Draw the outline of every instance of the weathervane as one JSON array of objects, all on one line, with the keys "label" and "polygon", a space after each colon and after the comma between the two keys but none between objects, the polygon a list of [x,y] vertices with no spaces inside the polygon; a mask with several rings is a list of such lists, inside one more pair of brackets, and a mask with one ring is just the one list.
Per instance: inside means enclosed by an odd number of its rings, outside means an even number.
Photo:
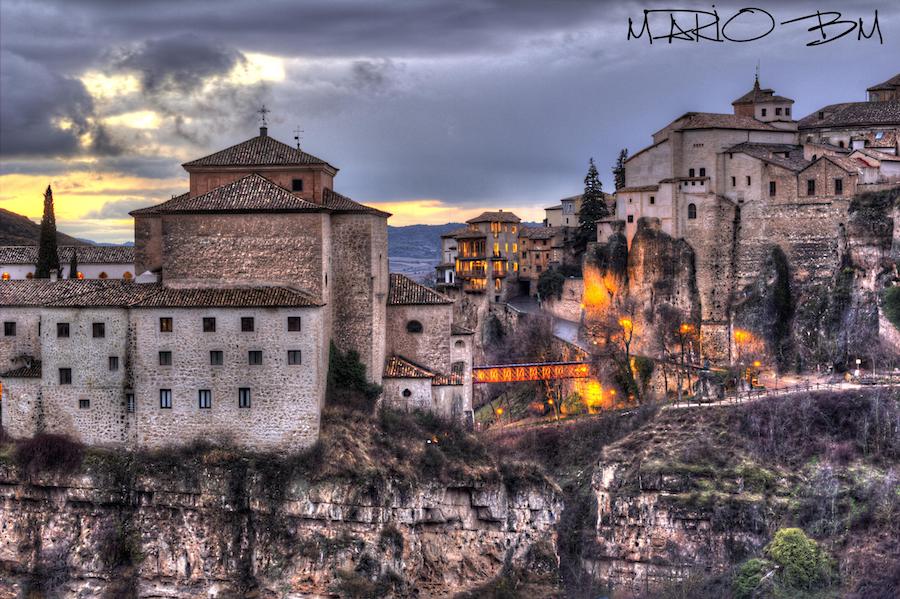
[{"label": "weathervane", "polygon": [[296,142],[296,146],[299,151],[300,148],[300,143],[302,139],[302,134],[305,132],[297,126],[294,131],[294,138]]},{"label": "weathervane", "polygon": [[263,104],[261,108],[257,112],[260,116],[260,123],[262,127],[267,127],[267,114],[271,111]]}]

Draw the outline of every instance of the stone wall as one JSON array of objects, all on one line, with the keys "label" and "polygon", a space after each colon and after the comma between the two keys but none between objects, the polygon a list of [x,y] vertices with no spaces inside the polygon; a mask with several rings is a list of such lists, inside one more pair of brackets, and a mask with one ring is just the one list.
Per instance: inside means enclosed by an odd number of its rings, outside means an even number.
[{"label": "stone wall", "polygon": [[368,214],[343,214],[332,216],[332,248],[331,255],[333,279],[333,341],[344,351],[351,349],[357,351],[370,379],[378,384],[381,380],[385,355],[386,298],[389,281],[387,261],[387,231],[386,218]]},{"label": "stone wall", "polygon": [[[387,342],[387,355],[398,355],[433,371],[448,374],[450,369],[450,360],[452,304],[442,305],[392,305],[387,307],[387,328],[389,332]],[[411,333],[407,331],[407,324],[414,320],[420,322],[423,329],[421,333]]]},{"label": "stone wall", "polygon": [[0,423],[5,433],[15,438],[32,437],[39,429],[43,416],[41,402],[41,381],[37,378],[16,378],[14,379],[4,379],[0,396]]},{"label": "stone wall", "polygon": [[555,296],[543,300],[541,306],[543,310],[558,318],[575,322],[580,322],[583,308],[582,303],[582,298],[584,291],[584,278],[567,277],[563,285],[562,296],[559,300]]},{"label": "stone wall", "polygon": [[432,382],[430,378],[384,378],[382,382],[383,389],[382,400],[389,407],[402,410],[411,410],[416,409],[428,411],[437,411],[432,389]]},{"label": "stone wall", "polygon": [[[133,354],[132,370],[136,409],[134,414],[137,446],[154,448],[190,442],[197,438],[211,439],[228,438],[240,445],[261,450],[295,450],[312,444],[318,437],[320,401],[324,394],[328,366],[324,326],[325,308],[284,308],[274,309],[244,308],[218,309],[136,309],[132,311],[134,341],[139,350]],[[251,388],[251,408],[239,408],[238,388]],[[199,389],[211,390],[212,409],[199,409]],[[172,409],[160,409],[160,389],[172,389]],[[216,332],[202,333],[203,316],[216,316]],[[287,331],[287,316],[301,316],[301,332]],[[159,332],[159,317],[173,317],[173,333]],[[255,317],[254,332],[241,332],[240,317]],[[252,350],[262,350],[262,365],[248,365],[248,353]],[[210,365],[210,350],[224,351],[223,366]],[[158,351],[172,351],[172,366],[159,366]],[[301,365],[287,364],[289,350],[301,350]]]},{"label": "stone wall", "polygon": [[40,324],[40,307],[21,307],[3,306],[2,315],[0,315],[0,326],[6,322],[16,322],[16,335],[7,337],[0,329],[0,373],[22,365],[22,356],[29,356],[40,359],[40,340],[38,334]]},{"label": "stone wall", "polygon": [[333,189],[333,176],[319,167],[311,168],[270,168],[255,166],[250,170],[237,168],[227,169],[219,168],[209,171],[205,171],[192,168],[190,175],[190,197],[201,195],[219,187],[254,173],[259,174],[287,190],[292,190],[292,179],[301,179],[303,183],[303,190],[294,194],[306,200],[321,204],[323,188]]},{"label": "stone wall", "polygon": [[162,216],[163,242],[165,248],[163,278],[169,285],[197,285],[216,286],[251,283],[281,285],[292,284],[328,304],[331,296],[327,281],[331,274],[330,253],[325,249],[331,247],[330,215],[323,213],[293,213],[281,214],[260,213],[256,214],[236,214],[168,215]]}]

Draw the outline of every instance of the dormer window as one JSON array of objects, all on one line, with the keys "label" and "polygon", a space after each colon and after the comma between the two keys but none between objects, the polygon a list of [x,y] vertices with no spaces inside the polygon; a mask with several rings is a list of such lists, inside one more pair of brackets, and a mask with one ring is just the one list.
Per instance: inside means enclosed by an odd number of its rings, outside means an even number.
[{"label": "dormer window", "polygon": [[295,192],[299,192],[303,191],[303,179],[294,178],[293,180],[292,178],[292,191]]}]

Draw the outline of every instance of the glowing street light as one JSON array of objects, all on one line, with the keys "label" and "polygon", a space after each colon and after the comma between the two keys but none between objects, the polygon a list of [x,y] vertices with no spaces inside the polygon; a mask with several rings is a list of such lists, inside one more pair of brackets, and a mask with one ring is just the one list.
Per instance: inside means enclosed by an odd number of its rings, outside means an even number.
[{"label": "glowing street light", "polygon": [[619,320],[619,323],[621,327],[627,331],[632,329],[633,327],[633,323],[631,319],[625,318],[623,318]]}]

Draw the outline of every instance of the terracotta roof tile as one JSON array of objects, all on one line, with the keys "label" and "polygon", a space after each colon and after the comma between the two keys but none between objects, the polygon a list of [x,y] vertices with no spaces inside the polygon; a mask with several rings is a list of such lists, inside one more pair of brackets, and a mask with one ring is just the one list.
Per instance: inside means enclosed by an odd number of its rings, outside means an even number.
[{"label": "terracotta roof tile", "polygon": [[424,286],[401,274],[395,273],[390,273],[389,289],[387,303],[389,305],[429,305],[452,304],[453,300],[428,287]]},{"label": "terracotta roof tile", "polygon": [[867,91],[893,90],[894,89],[900,88],[900,74],[897,74],[886,81],[868,88]]},{"label": "terracotta roof tile", "polygon": [[324,207],[296,196],[292,193],[260,175],[254,173],[193,198],[183,195],[153,207],[147,212],[155,214],[219,212],[252,212],[265,211],[284,212],[307,211],[323,211]]},{"label": "terracotta roof tile", "polygon": [[204,157],[184,163],[184,167],[249,166],[269,166],[330,165],[325,161],[266,135],[260,135]]},{"label": "terracotta roof tile", "polygon": [[436,374],[399,356],[391,356],[387,358],[383,374],[383,378],[434,378]]},{"label": "terracotta roof tile", "polygon": [[761,89],[758,80],[756,80],[753,89],[731,103],[734,104],[748,104],[771,101],[788,102],[794,103],[792,99],[780,96],[774,95],[774,90],[770,89]]},{"label": "terracotta roof tile", "polygon": [[757,120],[753,117],[730,114],[695,112],[687,112],[672,123],[680,123],[673,129],[678,130],[703,129],[727,129],[750,130],[783,131],[771,125]]},{"label": "terracotta roof tile", "polygon": [[334,212],[343,213],[361,213],[377,215],[387,217],[391,216],[391,214],[359,203],[330,189],[327,188],[323,190],[323,201],[325,206]]},{"label": "terracotta roof tile", "polygon": [[522,220],[513,213],[501,210],[499,211],[487,211],[476,217],[465,221],[470,224],[485,222],[519,223]]},{"label": "terracotta roof tile", "polygon": [[[134,264],[134,248],[129,246],[98,246],[87,245],[83,246],[58,246],[58,255],[61,264],[68,265],[74,252],[77,248],[78,264]],[[38,252],[38,246],[0,246],[0,264],[36,264]]]},{"label": "terracotta roof tile", "polygon": [[459,235],[465,234],[471,230],[467,227],[460,227],[444,234],[440,236],[443,238],[457,237]]},{"label": "terracotta roof tile", "polygon": [[0,281],[0,306],[41,306],[64,297],[71,297],[109,286],[127,284],[123,281],[94,279],[87,280],[67,279],[54,282],[47,279],[18,280]]},{"label": "terracotta roof tile", "polygon": [[42,374],[42,362],[39,360],[33,360],[31,363],[12,369],[0,374],[0,378],[41,378]]},{"label": "terracotta roof tile", "polygon": [[551,239],[559,233],[559,228],[555,227],[528,227],[526,226],[521,228],[518,235],[520,238],[531,239]]},{"label": "terracotta roof tile", "polygon": [[744,142],[724,150],[729,153],[742,153],[766,162],[798,173],[812,163],[803,157],[803,147],[798,145],[780,144],[772,144]]},{"label": "terracotta roof tile", "polygon": [[452,365],[450,374],[437,374],[432,380],[432,386],[458,386],[464,384],[464,363],[458,362]]},{"label": "terracotta roof tile", "polygon": [[[900,125],[900,100],[872,102],[856,102],[833,104],[824,107],[799,120],[799,130],[811,129],[823,127],[870,126],[887,125]],[[819,117],[820,112],[823,116]]]}]

